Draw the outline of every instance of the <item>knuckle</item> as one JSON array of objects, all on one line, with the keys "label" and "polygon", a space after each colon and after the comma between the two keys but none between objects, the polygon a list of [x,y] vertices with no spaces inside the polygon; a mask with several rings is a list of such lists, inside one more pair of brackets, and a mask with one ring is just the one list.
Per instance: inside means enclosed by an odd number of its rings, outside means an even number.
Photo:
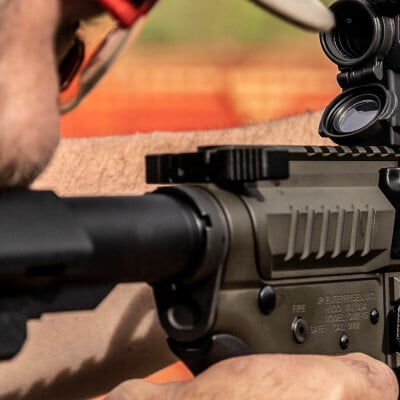
[{"label": "knuckle", "polygon": [[378,362],[374,360],[375,364],[376,372],[375,380],[374,378],[373,383],[375,389],[383,392],[385,395],[382,399],[395,400],[398,398],[399,392],[398,381],[396,376],[393,370],[385,364]]},{"label": "knuckle", "polygon": [[391,368],[382,362],[364,354],[356,353],[343,357],[343,361],[363,376],[367,384],[366,390],[380,393],[383,400],[394,400],[398,398],[398,382],[395,374]]},{"label": "knuckle", "polygon": [[243,376],[243,374],[254,374],[261,369],[265,371],[273,368],[273,364],[274,365],[278,363],[278,358],[281,359],[281,357],[277,355],[261,355],[247,355],[249,356],[244,356],[227,359],[216,364],[210,369],[219,373],[239,376]]},{"label": "knuckle", "polygon": [[234,373],[240,373],[247,369],[251,364],[249,357],[236,357],[238,358],[233,358],[222,361],[217,367],[231,371]]},{"label": "knuckle", "polygon": [[375,359],[368,355],[364,353],[356,352],[357,353],[352,353],[341,357],[344,359],[351,359],[361,361],[367,363],[373,363],[377,362]]}]

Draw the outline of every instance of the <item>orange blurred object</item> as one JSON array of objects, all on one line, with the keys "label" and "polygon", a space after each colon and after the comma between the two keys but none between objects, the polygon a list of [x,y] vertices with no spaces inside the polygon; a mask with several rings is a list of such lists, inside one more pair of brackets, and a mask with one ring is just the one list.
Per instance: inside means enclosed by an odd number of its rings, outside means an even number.
[{"label": "orange blurred object", "polygon": [[146,379],[148,381],[155,384],[163,384],[173,382],[182,382],[187,381],[193,379],[193,376],[189,369],[183,364],[183,363],[179,362],[173,365],[153,374]]},{"label": "orange blurred object", "polygon": [[137,17],[138,12],[132,2],[128,0],[98,0],[101,5],[106,8],[109,12],[113,14],[116,19],[125,27],[130,27]]},{"label": "orange blurred object", "polygon": [[315,44],[293,45],[289,43],[279,48],[237,49],[210,50],[187,48],[169,48],[139,49],[131,54],[127,54],[94,93],[75,111],[63,118],[62,129],[63,137],[117,135],[158,131],[185,131],[229,128],[283,117],[325,107],[338,93],[335,66],[326,60]]},{"label": "orange blurred object", "polygon": [[[146,380],[149,382],[156,384],[162,384],[174,382],[182,382],[187,381],[193,379],[193,375],[183,363],[179,362],[158,372],[150,376]],[[103,396],[92,400],[104,400],[106,396]]]}]

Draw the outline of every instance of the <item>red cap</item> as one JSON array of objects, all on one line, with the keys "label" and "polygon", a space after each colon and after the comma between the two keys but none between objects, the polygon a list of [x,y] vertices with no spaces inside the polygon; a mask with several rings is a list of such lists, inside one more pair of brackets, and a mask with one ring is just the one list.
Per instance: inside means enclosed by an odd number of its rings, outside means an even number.
[{"label": "red cap", "polygon": [[99,3],[118,20],[123,27],[128,27],[132,26],[142,12],[135,7],[131,0],[98,0]]}]

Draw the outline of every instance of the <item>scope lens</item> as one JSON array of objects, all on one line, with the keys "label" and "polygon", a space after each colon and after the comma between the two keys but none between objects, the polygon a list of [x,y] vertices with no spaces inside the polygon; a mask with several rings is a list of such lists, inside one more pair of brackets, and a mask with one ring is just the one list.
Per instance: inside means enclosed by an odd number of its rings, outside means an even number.
[{"label": "scope lens", "polygon": [[360,7],[355,4],[350,5],[352,6],[348,6],[337,15],[337,26],[333,32],[334,39],[339,50],[344,54],[352,58],[359,58],[367,52],[372,42],[374,29],[370,16],[363,7]]},{"label": "scope lens", "polygon": [[342,108],[342,112],[337,114],[333,123],[335,131],[339,133],[348,133],[357,131],[369,125],[373,121],[374,121],[381,111],[381,105],[378,98],[373,98],[365,99],[357,99],[353,104],[347,105],[348,108]]},{"label": "scope lens", "polygon": [[372,9],[360,1],[341,1],[333,4],[331,8],[334,13],[336,21],[336,27],[330,32],[321,35],[321,39],[324,50],[328,56],[335,62],[339,64],[350,65],[363,59],[375,50],[375,47],[379,46],[379,37],[376,26],[377,21]]},{"label": "scope lens", "polygon": [[390,129],[392,119],[398,109],[398,103],[396,94],[393,90],[389,90],[380,84],[370,84],[352,88],[344,91],[331,102],[324,111],[319,128],[319,132],[322,137],[326,137],[341,145],[389,145],[392,141]]}]

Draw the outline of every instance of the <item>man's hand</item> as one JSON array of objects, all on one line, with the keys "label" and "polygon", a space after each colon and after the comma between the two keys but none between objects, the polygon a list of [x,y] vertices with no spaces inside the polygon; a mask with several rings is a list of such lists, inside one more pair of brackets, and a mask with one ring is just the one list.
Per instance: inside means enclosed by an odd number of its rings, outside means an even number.
[{"label": "man's hand", "polygon": [[362,354],[355,354],[341,357],[311,356],[271,355],[252,356],[228,360],[214,366],[194,380],[189,382],[164,385],[155,385],[142,381],[132,381],[124,383],[109,395],[105,400],[151,400],[155,399],[172,400],[196,399],[231,400],[242,400],[246,399],[259,400],[271,399],[280,400],[397,400],[398,396],[397,380],[393,372],[385,365]]}]

